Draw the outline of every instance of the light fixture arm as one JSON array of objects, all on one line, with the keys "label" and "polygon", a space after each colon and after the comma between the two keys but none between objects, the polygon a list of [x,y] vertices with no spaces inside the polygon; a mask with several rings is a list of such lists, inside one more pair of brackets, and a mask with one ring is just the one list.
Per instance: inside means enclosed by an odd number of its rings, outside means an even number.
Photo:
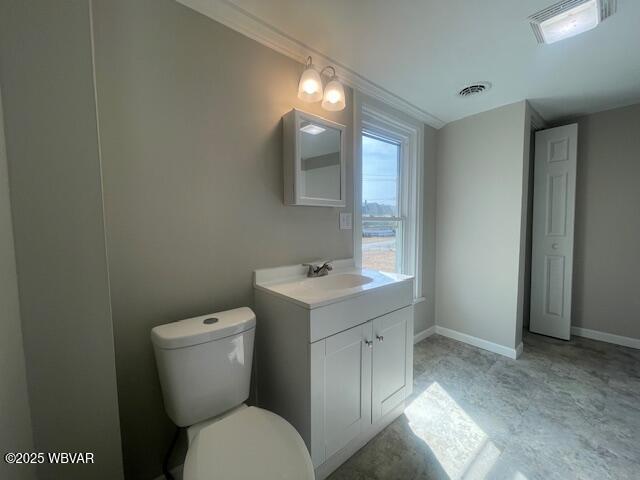
[{"label": "light fixture arm", "polygon": [[332,73],[330,78],[332,78],[332,79],[336,77],[336,72],[334,67],[332,66],[327,66],[323,68],[320,73],[321,75],[322,76],[326,70],[331,70]]},{"label": "light fixture arm", "polygon": [[[331,74],[330,79],[336,78],[336,71],[334,67],[329,65],[323,68],[320,72],[321,76],[325,74],[325,71],[330,70]],[[308,56],[305,62],[305,69],[306,69],[310,68],[313,64],[312,56]]]}]

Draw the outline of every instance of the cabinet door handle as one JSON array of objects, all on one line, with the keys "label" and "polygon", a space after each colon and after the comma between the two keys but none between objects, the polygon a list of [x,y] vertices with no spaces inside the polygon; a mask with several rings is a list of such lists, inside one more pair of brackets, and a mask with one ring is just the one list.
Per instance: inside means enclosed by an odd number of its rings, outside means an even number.
[{"label": "cabinet door handle", "polygon": [[380,335],[376,335],[376,337],[378,341],[383,342],[384,340],[384,336]]},{"label": "cabinet door handle", "polygon": [[373,348],[373,341],[367,340],[365,340],[365,344],[370,348]]}]

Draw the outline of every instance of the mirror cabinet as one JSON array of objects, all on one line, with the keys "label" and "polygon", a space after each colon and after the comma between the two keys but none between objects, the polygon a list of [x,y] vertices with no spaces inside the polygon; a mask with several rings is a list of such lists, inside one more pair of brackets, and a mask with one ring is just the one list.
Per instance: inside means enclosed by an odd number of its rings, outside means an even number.
[{"label": "mirror cabinet", "polygon": [[296,205],[338,207],[346,206],[345,126],[312,114],[293,109],[283,117],[284,191],[284,200],[286,205]]}]

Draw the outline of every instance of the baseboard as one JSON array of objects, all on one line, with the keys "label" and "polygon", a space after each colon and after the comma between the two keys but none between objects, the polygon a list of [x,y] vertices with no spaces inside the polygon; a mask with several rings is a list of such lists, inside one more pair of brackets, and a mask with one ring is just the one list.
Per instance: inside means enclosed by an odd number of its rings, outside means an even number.
[{"label": "baseboard", "polygon": [[516,359],[520,357],[522,355],[523,351],[523,342],[520,342],[516,349]]},{"label": "baseboard", "polygon": [[415,334],[414,335],[413,343],[415,344],[431,336],[436,333],[436,328],[437,327],[433,326],[419,332]]},{"label": "baseboard", "polygon": [[507,347],[476,337],[440,326],[435,326],[435,333],[487,350],[516,360],[522,352],[522,342],[516,349]]},{"label": "baseboard", "polygon": [[591,339],[619,345],[632,348],[640,349],[640,339],[612,334],[600,331],[583,328],[582,327],[572,326],[570,332],[574,335]]}]

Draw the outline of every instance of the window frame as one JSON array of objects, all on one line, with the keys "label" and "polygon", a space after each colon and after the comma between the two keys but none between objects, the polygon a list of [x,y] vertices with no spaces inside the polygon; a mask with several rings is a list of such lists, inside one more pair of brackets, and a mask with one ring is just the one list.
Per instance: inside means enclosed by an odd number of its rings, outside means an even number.
[{"label": "window frame", "polygon": [[[390,140],[400,145],[400,193],[398,214],[403,224],[402,247],[402,273],[414,276],[414,303],[424,300],[422,291],[423,211],[423,165],[424,161],[423,148],[423,126],[420,122],[398,114],[389,107],[376,100],[370,99],[356,92],[354,114],[354,236],[354,261],[358,267],[362,267],[362,135],[368,133],[386,140]],[[366,217],[366,220],[374,220],[379,217]],[[395,220],[391,217],[384,217],[385,221]]]}]

